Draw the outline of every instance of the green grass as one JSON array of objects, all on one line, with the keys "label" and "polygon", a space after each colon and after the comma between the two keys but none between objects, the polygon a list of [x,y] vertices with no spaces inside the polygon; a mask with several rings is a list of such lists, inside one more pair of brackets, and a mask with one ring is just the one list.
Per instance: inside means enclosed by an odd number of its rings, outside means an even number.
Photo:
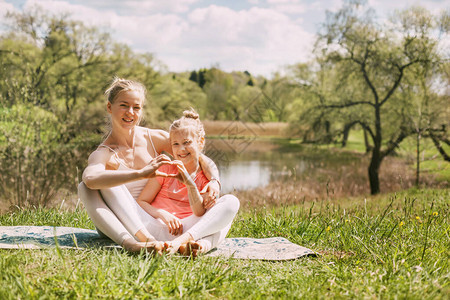
[{"label": "green grass", "polygon": [[[152,257],[144,255],[130,255],[122,251],[97,249],[79,250],[52,249],[42,250],[0,250],[1,281],[0,290],[0,299],[75,298],[123,298],[127,299],[144,298],[227,298],[231,299],[300,298],[328,298],[447,299],[450,291],[449,284],[449,190],[410,190],[399,193],[364,199],[343,199],[301,203],[295,206],[267,208],[241,211],[234,222],[230,236],[266,237],[281,236],[319,252],[320,257],[281,262],[271,262],[202,257],[193,260],[176,257]],[[50,225],[94,228],[86,214],[80,210],[73,212],[55,209],[35,209],[31,210],[20,210],[0,216],[0,225]]]},{"label": "green grass", "polygon": [[[443,181],[450,181],[450,163],[444,161],[442,157],[438,152],[430,139],[422,139],[420,145],[420,167],[421,173],[430,174],[436,175],[438,180]],[[416,169],[416,141],[415,137],[407,137],[400,145],[398,152],[401,156],[407,159],[412,168]],[[441,143],[441,145],[447,153],[450,153],[450,146],[446,145],[445,143]]]},{"label": "green grass", "polygon": [[[439,153],[430,139],[422,138],[420,144],[420,170],[422,174],[430,175],[429,174],[435,175],[437,180],[446,182],[450,181],[450,163],[446,162]],[[412,169],[416,169],[416,136],[411,136],[402,141],[395,153],[407,160]],[[349,136],[347,145],[344,149],[361,153],[365,153],[364,135],[362,130],[351,130]],[[446,153],[450,153],[450,147],[444,143],[440,143],[446,152]],[[326,149],[340,147],[340,145],[322,145]]]}]

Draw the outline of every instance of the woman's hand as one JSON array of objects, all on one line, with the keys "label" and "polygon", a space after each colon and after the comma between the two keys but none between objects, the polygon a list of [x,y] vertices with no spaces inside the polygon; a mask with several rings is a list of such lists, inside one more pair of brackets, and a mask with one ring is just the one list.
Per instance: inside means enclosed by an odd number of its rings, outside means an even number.
[{"label": "woman's hand", "polygon": [[169,230],[169,233],[176,236],[176,235],[180,235],[183,231],[183,226],[180,220],[180,219],[168,212],[162,209],[158,209],[158,218],[160,218],[167,226]]},{"label": "woman's hand", "polygon": [[212,207],[216,204],[216,198],[212,198],[206,193],[201,194],[201,195],[203,199],[203,206],[205,210],[206,210]]},{"label": "woman's hand", "polygon": [[178,175],[176,174],[169,174],[162,172],[158,171],[158,168],[162,166],[163,165],[169,164],[173,164],[173,163],[170,158],[166,155],[162,154],[152,159],[148,165],[141,169],[143,179],[144,178],[152,178],[157,176],[162,177],[175,177]]},{"label": "woman's hand", "polygon": [[203,199],[203,206],[205,209],[209,209],[215,205],[216,201],[219,197],[220,193],[220,187],[217,181],[211,181],[204,187],[200,193]]}]

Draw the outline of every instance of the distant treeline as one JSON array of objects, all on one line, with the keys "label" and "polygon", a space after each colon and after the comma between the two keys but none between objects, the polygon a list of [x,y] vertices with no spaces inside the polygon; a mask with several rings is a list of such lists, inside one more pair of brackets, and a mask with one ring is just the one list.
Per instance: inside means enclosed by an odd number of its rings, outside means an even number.
[{"label": "distant treeline", "polygon": [[73,190],[89,153],[100,140],[105,131],[105,100],[102,93],[114,76],[138,80],[147,87],[149,95],[145,110],[146,126],[161,127],[180,115],[183,109],[194,106],[204,120],[228,120],[250,122],[286,122],[290,124],[290,134],[310,143],[341,143],[345,145],[350,129],[359,128],[365,131],[367,150],[373,156],[368,170],[372,193],[379,193],[378,173],[383,158],[393,152],[403,139],[412,135],[431,138],[444,158],[448,160],[444,144],[448,145],[450,68],[448,51],[442,48],[441,41],[449,38],[450,19],[448,11],[436,16],[420,8],[413,8],[397,13],[390,22],[378,23],[371,10],[352,1],[335,13],[330,13],[318,36],[313,60],[307,63],[295,64],[270,78],[255,76],[248,72],[223,72],[218,66],[182,73],[171,73],[149,53],[136,53],[129,46],[115,42],[112,34],[71,19],[68,15],[53,15],[37,6],[19,13],[7,13],[9,30],[0,36],[0,186],[0,198],[15,204],[44,204],[64,189]]}]

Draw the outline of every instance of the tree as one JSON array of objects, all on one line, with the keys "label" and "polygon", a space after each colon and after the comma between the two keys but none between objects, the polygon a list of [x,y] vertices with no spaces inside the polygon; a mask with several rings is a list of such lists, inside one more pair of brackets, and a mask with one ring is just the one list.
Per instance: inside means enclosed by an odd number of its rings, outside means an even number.
[{"label": "tree", "polygon": [[[403,139],[412,134],[413,130],[408,125],[402,114],[398,114],[398,104],[395,100],[400,86],[404,79],[407,72],[414,66],[421,66],[440,59],[437,53],[439,42],[433,35],[433,31],[437,29],[437,24],[433,22],[433,16],[423,9],[412,9],[408,19],[402,18],[396,18],[393,28],[386,24],[378,24],[375,20],[373,11],[364,7],[360,2],[350,1],[345,4],[343,8],[336,13],[328,13],[327,19],[317,44],[319,58],[331,64],[332,68],[340,71],[336,73],[336,82],[345,83],[353,80],[352,86],[353,91],[340,97],[322,98],[317,108],[324,113],[339,111],[352,118],[348,121],[362,126],[368,133],[372,141],[371,159],[368,171],[371,193],[376,194],[380,192],[379,171],[382,161],[387,155],[391,154]],[[356,107],[360,114],[350,113]],[[343,86],[344,91],[349,87]]]},{"label": "tree", "polygon": [[[9,66],[3,70],[10,76],[6,76],[5,87],[2,91],[11,89],[7,97],[10,106],[18,101],[24,101],[46,108],[58,106],[62,100],[65,113],[71,113],[80,101],[92,98],[93,90],[97,90],[101,80],[105,80],[102,70],[109,62],[105,55],[109,49],[111,42],[108,34],[100,32],[95,28],[86,27],[80,22],[67,19],[67,15],[50,15],[41,8],[36,6],[23,12],[17,13],[8,13],[7,17],[11,25],[11,32],[2,39],[1,52],[2,64]],[[29,90],[29,93],[20,93],[24,88]],[[24,99],[24,95],[31,96]]]},{"label": "tree", "polygon": [[[446,84],[442,79],[442,69],[440,64],[429,63],[429,64],[416,65],[412,67],[406,75],[404,80],[400,87],[401,92],[396,98],[401,104],[402,109],[398,112],[413,131],[413,135],[415,135],[416,149],[416,186],[419,186],[420,180],[420,168],[421,162],[420,155],[422,151],[422,142],[423,138],[433,138],[436,146],[437,136],[441,138],[445,136],[448,125],[450,115],[446,108],[450,98],[444,94],[440,95],[437,91],[444,89]],[[445,151],[440,151],[439,146],[437,148],[446,160]]]},{"label": "tree", "polygon": [[144,83],[149,90],[153,90],[159,79],[159,74],[155,69],[156,62],[151,54],[135,54],[129,47],[112,42],[108,33],[72,20],[65,14],[53,15],[37,6],[18,13],[8,13],[8,19],[11,29],[0,36],[0,112],[0,165],[3,172],[0,177],[0,197],[16,201],[20,205],[28,203],[45,205],[52,197],[61,192],[59,188],[68,189],[76,188],[78,170],[83,169],[88,154],[100,141],[101,137],[98,133],[104,133],[105,101],[102,93],[114,75],[135,79]]}]

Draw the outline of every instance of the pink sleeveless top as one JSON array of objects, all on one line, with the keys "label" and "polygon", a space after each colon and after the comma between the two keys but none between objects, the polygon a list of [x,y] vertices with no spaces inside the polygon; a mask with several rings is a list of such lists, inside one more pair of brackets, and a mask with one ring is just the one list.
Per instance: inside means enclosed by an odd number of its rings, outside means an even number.
[{"label": "pink sleeveless top", "polygon": [[[181,219],[185,218],[193,214],[192,210],[189,203],[188,191],[185,185],[175,178],[156,177],[161,186],[161,189],[151,203],[152,206],[163,209],[171,213],[175,216]],[[204,174],[203,171],[199,171],[195,176],[194,180],[199,191],[203,189],[209,181]],[[176,165],[163,165],[157,170],[169,174],[174,174],[178,173]]]}]

